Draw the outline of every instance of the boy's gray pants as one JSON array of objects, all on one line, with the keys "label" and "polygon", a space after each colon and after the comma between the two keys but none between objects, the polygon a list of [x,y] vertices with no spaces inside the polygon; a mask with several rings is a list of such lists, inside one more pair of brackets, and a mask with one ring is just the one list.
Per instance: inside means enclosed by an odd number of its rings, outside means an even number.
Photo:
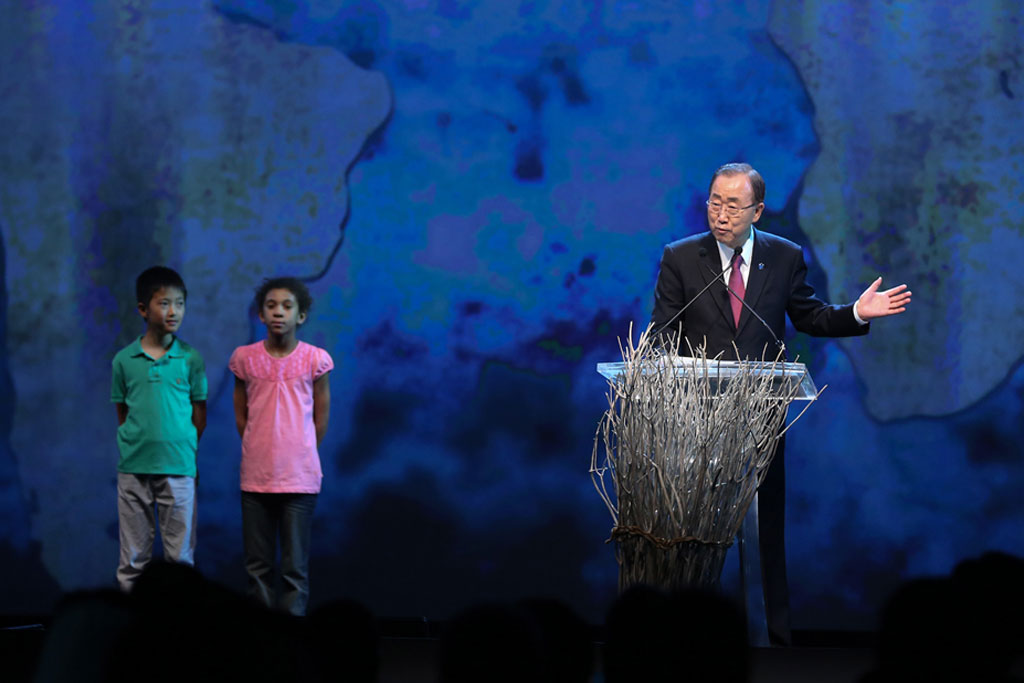
[{"label": "boy's gray pants", "polygon": [[187,476],[136,474],[118,472],[117,482],[120,547],[120,560],[116,575],[120,589],[130,591],[136,579],[151,560],[156,520],[159,524],[165,559],[193,566],[196,541],[196,520],[195,479]]}]

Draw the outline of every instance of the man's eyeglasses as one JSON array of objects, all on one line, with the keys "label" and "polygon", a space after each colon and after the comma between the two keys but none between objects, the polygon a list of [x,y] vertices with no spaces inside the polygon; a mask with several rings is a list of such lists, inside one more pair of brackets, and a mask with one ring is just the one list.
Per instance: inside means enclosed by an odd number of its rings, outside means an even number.
[{"label": "man's eyeglasses", "polygon": [[706,204],[710,212],[714,215],[718,215],[720,211],[724,210],[727,216],[731,217],[735,217],[745,210],[757,206],[757,202],[748,206],[743,207],[739,207],[731,205],[724,205],[718,201],[706,200]]}]

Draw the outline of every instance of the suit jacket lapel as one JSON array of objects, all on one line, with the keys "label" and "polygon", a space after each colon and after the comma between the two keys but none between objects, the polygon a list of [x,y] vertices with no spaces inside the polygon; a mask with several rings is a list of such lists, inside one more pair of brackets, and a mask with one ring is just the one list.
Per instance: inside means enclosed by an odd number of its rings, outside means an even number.
[{"label": "suit jacket lapel", "polygon": [[[756,309],[758,301],[763,291],[770,272],[770,248],[763,237],[755,230],[754,242],[745,293],[744,300],[747,305]],[[738,330],[742,330],[752,317],[751,312],[744,308],[741,314]]]},{"label": "suit jacket lapel", "polygon": [[[717,241],[709,231],[700,242],[700,246],[706,250],[706,258],[701,258],[698,267],[705,285],[709,284],[714,278],[723,283],[720,252]],[[732,311],[728,299],[729,295],[724,286],[712,286],[705,295],[709,295],[731,328],[735,327],[732,316]]]}]

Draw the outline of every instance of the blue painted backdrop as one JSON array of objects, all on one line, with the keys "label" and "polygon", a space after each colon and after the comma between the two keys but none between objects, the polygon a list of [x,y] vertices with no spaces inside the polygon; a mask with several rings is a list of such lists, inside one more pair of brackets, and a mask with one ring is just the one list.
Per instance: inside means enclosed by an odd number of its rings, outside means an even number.
[{"label": "blue painted backdrop", "polygon": [[0,445],[0,558],[3,612],[46,612],[62,590],[111,584],[116,558],[114,409],[109,404],[109,359],[143,329],[132,300],[134,275],[155,262],[177,267],[190,288],[182,336],[205,354],[211,387],[209,427],[200,448],[200,567],[222,582],[242,586],[236,438],[226,357],[262,333],[246,311],[252,290],[267,275],[288,273],[309,279],[316,301],[302,338],[329,349],[336,361],[330,431],[322,450],[326,479],[315,522],[314,601],[352,594],[382,615],[444,617],[470,602],[539,593],[560,596],[596,622],[613,595],[616,567],[606,539],[611,522],[587,475],[595,423],[606,404],[595,362],[616,359],[619,339],[647,321],[662,244],[705,229],[703,203],[710,171],[725,161],[747,160],[762,171],[769,187],[763,227],[805,244],[815,286],[832,301],[851,301],[874,276],[911,284],[916,299],[908,315],[876,324],[867,338],[836,341],[791,337],[790,343],[826,390],[789,442],[789,557],[797,628],[868,628],[883,596],[908,576],[946,572],[959,560],[993,548],[1022,554],[1022,342],[1024,25],[1018,3],[696,2],[437,0],[148,2],[17,2],[0,18],[0,227],[3,267]]}]

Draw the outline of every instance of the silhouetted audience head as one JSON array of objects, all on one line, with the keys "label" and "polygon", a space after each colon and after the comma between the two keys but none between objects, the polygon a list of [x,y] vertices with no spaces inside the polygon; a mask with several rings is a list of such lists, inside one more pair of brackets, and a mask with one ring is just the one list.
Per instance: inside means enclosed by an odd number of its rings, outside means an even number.
[{"label": "silhouetted audience head", "polygon": [[961,670],[963,655],[962,606],[949,580],[944,578],[923,578],[906,583],[889,600],[883,610],[878,634],[877,655],[877,668],[869,681],[924,680],[960,680],[963,674]]},{"label": "silhouetted audience head", "polygon": [[446,626],[441,636],[439,659],[439,683],[518,683],[543,680],[541,637],[539,629],[524,610],[504,604],[491,604],[471,608],[457,615]]},{"label": "silhouetted audience head", "polygon": [[1016,662],[1018,675],[1024,667],[1024,583],[1024,560],[1004,553],[990,552],[976,559],[964,561],[953,570],[952,581],[962,595],[966,607],[965,624],[970,647],[986,657],[1000,674],[1007,672]]},{"label": "silhouetted audience head", "polygon": [[73,681],[112,681],[119,666],[116,655],[123,639],[137,627],[139,618],[133,602],[128,596],[116,589],[72,593],[58,603],[44,641],[36,667],[34,681],[38,683],[69,683]]},{"label": "silhouetted audience head", "polygon": [[323,682],[336,681],[350,683],[372,683],[377,680],[379,665],[379,636],[376,621],[370,611],[362,604],[349,600],[337,600],[315,609],[309,616],[307,623],[308,639]]},{"label": "silhouetted audience head", "polygon": [[743,616],[731,601],[713,592],[694,589],[671,595],[647,586],[635,586],[624,592],[610,608],[606,622],[607,635],[604,650],[604,673],[606,683],[716,682],[743,683],[749,679],[749,649]]},{"label": "silhouetted audience head", "polygon": [[990,553],[979,558],[961,563],[948,578],[925,578],[909,581],[896,591],[882,610],[876,652],[876,668],[862,679],[863,683],[881,683],[914,681],[961,682],[1020,680],[1010,678],[1010,669],[1014,662],[1020,662],[1024,643],[1024,563],[1019,559],[1004,554]]},{"label": "silhouetted audience head", "polygon": [[543,676],[542,680],[551,683],[585,683],[591,680],[594,670],[595,651],[593,635],[587,624],[567,604],[551,599],[528,599],[517,604],[532,619],[539,632]]},{"label": "silhouetted audience head", "polygon": [[[139,632],[144,641],[159,633],[191,654],[194,661],[188,676],[200,680],[216,680],[261,681],[316,680],[316,668],[305,640],[301,621],[279,612],[270,610],[236,593],[205,579],[190,566],[160,563],[140,577],[134,592],[144,613],[149,619],[149,628]],[[181,672],[167,666],[165,680],[180,679]],[[137,680],[137,668],[132,678]]]},{"label": "silhouetted audience head", "polygon": [[57,613],[37,669],[37,682],[91,681],[167,683],[182,681],[253,682],[318,681],[299,623],[283,614],[271,612],[218,585],[204,579],[195,569],[184,565],[154,562],[141,574],[130,596],[113,591],[81,594],[67,599]]}]

